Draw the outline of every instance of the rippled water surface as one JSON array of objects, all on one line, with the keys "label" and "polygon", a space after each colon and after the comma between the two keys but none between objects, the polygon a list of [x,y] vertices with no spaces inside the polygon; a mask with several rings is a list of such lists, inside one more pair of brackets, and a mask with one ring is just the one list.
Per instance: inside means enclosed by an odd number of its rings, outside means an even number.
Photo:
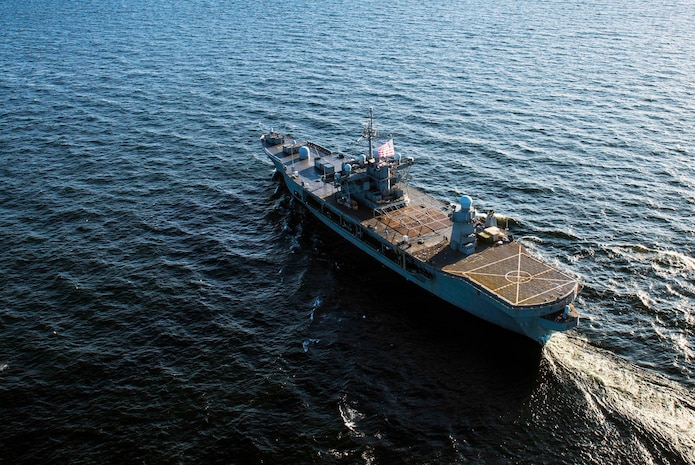
[{"label": "rippled water surface", "polygon": [[[692,2],[439,1],[273,2],[124,0],[120,2],[9,0],[0,3],[0,463],[281,463],[672,464],[695,463],[695,73],[695,8]],[[555,338],[542,350],[521,338],[468,317],[390,275],[314,221],[277,186],[257,139],[270,126],[350,153],[371,105],[382,133],[394,136],[397,151],[416,159],[413,184],[445,200],[471,194],[479,210],[493,209],[512,218],[517,236],[538,255],[583,281],[580,328]]]}]

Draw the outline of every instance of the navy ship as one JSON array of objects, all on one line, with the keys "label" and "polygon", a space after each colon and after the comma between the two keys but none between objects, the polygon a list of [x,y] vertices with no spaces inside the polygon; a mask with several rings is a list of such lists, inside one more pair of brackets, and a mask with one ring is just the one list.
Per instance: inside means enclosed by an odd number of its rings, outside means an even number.
[{"label": "navy ship", "polygon": [[479,215],[470,196],[464,195],[455,203],[441,201],[410,185],[408,172],[414,161],[412,157],[403,157],[394,150],[393,138],[375,148],[377,137],[371,109],[360,140],[366,141],[365,153],[350,155],[333,151],[313,142],[294,139],[292,135],[271,131],[261,136],[262,146],[293,197],[300,202],[318,219],[353,245],[406,279],[445,301],[486,321],[528,337],[542,345],[548,341],[554,332],[567,331],[579,325],[579,315],[573,304],[579,290],[579,281],[531,255],[503,226],[492,210]]}]

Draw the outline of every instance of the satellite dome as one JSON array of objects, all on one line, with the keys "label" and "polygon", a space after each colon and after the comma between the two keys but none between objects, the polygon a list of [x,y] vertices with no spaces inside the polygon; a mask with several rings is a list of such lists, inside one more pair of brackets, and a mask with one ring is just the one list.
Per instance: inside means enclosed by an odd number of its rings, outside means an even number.
[{"label": "satellite dome", "polygon": [[461,205],[462,210],[468,210],[470,209],[472,205],[472,201],[471,197],[467,195],[464,195],[460,197],[459,201]]}]

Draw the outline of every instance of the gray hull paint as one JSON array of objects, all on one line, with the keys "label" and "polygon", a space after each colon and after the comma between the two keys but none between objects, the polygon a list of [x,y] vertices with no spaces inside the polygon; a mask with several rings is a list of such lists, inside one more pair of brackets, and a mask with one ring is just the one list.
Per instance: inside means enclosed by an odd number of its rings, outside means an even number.
[{"label": "gray hull paint", "polygon": [[[515,311],[504,307],[504,304],[463,278],[446,273],[434,268],[424,270],[429,276],[419,273],[410,272],[378,251],[368,246],[360,239],[309,205],[306,200],[310,194],[289,176],[281,162],[268,153],[277,170],[283,177],[284,182],[294,198],[301,202],[317,219],[358,248],[407,280],[456,307],[481,319],[506,329],[526,336],[542,344],[546,343],[554,331],[540,326],[540,314],[550,313],[548,309]],[[562,308],[566,303],[555,303],[554,307]],[[372,236],[377,240],[382,241],[378,236]],[[360,224],[355,224],[355,228],[361,228]],[[365,229],[362,234],[370,234]]]}]

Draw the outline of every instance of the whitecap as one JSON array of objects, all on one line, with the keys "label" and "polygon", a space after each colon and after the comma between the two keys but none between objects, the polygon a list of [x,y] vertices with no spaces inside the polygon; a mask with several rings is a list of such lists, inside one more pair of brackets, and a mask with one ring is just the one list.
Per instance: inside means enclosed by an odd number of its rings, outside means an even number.
[{"label": "whitecap", "polygon": [[345,427],[357,437],[363,437],[364,433],[358,431],[358,422],[366,416],[360,412],[354,407],[348,403],[346,394],[339,400],[338,407],[341,418]]},{"label": "whitecap", "polygon": [[311,338],[304,341],[303,340],[302,346],[305,353],[307,353],[309,350],[310,345],[316,344],[320,342],[320,339],[315,339]]}]

